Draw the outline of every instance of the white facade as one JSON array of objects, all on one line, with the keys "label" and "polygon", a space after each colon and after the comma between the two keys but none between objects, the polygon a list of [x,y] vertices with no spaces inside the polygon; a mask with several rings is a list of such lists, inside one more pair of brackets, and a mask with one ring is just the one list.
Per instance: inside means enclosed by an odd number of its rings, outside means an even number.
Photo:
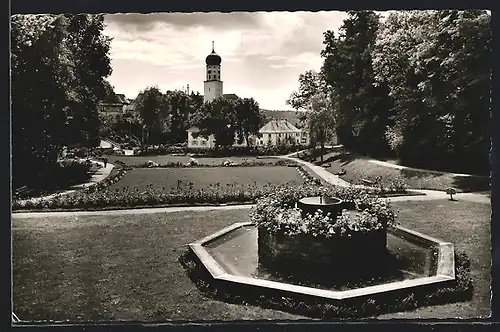
[{"label": "white facade", "polygon": [[257,146],[272,146],[277,145],[288,142],[289,143],[294,143],[300,145],[305,145],[309,144],[309,136],[307,131],[300,130],[294,126],[286,120],[272,120],[259,130],[261,137],[257,139]]},{"label": "white facade", "polygon": [[204,84],[204,102],[212,101],[213,100],[223,95],[223,82],[221,81],[211,80],[213,81],[205,81]]},{"label": "white facade", "polygon": [[198,132],[198,128],[192,128],[187,131],[188,136],[187,139],[187,144],[188,148],[196,148],[194,149],[203,148],[209,149],[211,148],[215,148],[215,140],[213,136],[214,135],[210,135],[208,139],[205,138],[201,136],[199,136],[195,138],[193,134],[193,133]]}]

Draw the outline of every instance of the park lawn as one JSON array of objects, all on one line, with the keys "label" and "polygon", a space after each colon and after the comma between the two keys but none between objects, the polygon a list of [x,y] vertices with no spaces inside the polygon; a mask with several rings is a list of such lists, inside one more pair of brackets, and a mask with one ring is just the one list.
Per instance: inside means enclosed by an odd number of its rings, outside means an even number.
[{"label": "park lawn", "polygon": [[[148,161],[152,161],[160,165],[165,165],[169,163],[175,163],[179,162],[185,164],[190,161],[191,157],[187,156],[182,156],[162,155],[160,156],[108,156],[109,163],[112,163],[118,160],[130,166],[135,166],[144,164],[148,162]],[[237,157],[227,157],[215,158],[205,157],[195,158],[200,164],[205,165],[222,165],[224,161],[229,160],[237,163],[241,163],[245,161],[249,162],[272,163],[281,160],[276,157],[271,157],[259,158],[251,156],[247,157]]]},{"label": "park lawn", "polygon": [[303,183],[303,180],[298,173],[295,167],[277,166],[257,166],[255,167],[227,167],[205,168],[145,168],[129,170],[121,180],[111,186],[111,189],[122,189],[126,187],[130,189],[136,189],[140,191],[146,190],[152,187],[169,189],[177,187],[179,181],[181,181],[180,185],[184,187],[189,186],[189,182],[193,183],[193,188],[204,188],[218,184],[222,187],[233,184],[244,185],[252,185],[263,186],[269,184],[285,184],[293,182],[299,184]]},{"label": "park lawn", "polygon": [[412,189],[445,190],[450,187],[454,187],[460,192],[489,191],[489,178],[480,176],[464,177],[457,177],[450,174],[442,174],[429,171],[401,170],[376,164],[369,162],[367,158],[351,155],[343,155],[334,157],[328,162],[332,165],[326,169],[333,174],[337,173],[341,168],[345,169],[346,174],[339,176],[346,181],[355,184],[364,184],[362,179],[373,179],[378,176],[380,176],[385,179],[392,179],[401,178],[408,187]]},{"label": "park lawn", "polygon": [[249,220],[248,209],[227,211],[187,212],[110,216],[51,217],[27,219],[13,219],[13,310],[21,320],[96,321],[138,320],[143,321],[191,320],[287,319],[301,318],[278,311],[225,303],[213,300],[202,295],[187,275],[177,258],[186,250],[187,244],[234,223]]},{"label": "park lawn", "polygon": [[490,299],[491,271],[491,205],[464,201],[434,200],[436,201],[419,201],[393,202],[392,205],[402,226],[453,243],[456,251],[465,251],[471,260],[471,275],[474,286],[473,300],[466,302],[454,303],[437,306],[419,308],[413,311],[383,315],[379,317],[380,319],[401,318],[410,319],[431,317],[446,318],[468,318],[489,317],[491,308]]},{"label": "park lawn", "polygon": [[[203,296],[188,277],[178,261],[179,255],[184,252],[186,244],[212,233],[236,222],[248,221],[248,209],[241,210],[92,216],[42,217],[23,218],[14,216],[12,221],[13,251],[13,310],[22,320],[69,320],[73,321],[124,320],[156,321],[175,320],[298,319],[303,317],[258,307],[228,304]],[[490,309],[489,299],[491,254],[490,249],[490,205],[465,202],[441,201],[402,202],[393,203],[402,225],[435,237],[454,242],[457,250],[465,250],[471,259],[471,268],[475,287],[474,298],[467,302],[420,308],[413,311],[384,315],[378,318],[446,318],[487,316]]]}]

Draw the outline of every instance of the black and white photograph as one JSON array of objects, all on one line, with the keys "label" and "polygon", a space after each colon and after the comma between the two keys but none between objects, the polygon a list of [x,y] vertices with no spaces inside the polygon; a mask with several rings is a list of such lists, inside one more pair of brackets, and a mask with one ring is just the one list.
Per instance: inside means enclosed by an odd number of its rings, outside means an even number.
[{"label": "black and white photograph", "polygon": [[491,316],[492,253],[491,226],[491,167],[492,50],[491,11],[481,9],[451,10],[198,12],[19,14],[10,16],[10,68],[12,132],[12,223],[12,324],[129,322],[340,321],[364,320],[485,319]]}]

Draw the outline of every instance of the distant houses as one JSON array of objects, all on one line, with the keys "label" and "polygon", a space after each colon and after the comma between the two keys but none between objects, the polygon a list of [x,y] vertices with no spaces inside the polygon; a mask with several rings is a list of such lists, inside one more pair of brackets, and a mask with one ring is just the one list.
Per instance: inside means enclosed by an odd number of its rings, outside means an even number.
[{"label": "distant houses", "polygon": [[124,94],[116,94],[114,100],[105,102],[100,102],[98,105],[98,112],[104,115],[116,116],[117,115],[122,114],[126,111],[126,107],[130,104],[130,101],[126,98]]}]

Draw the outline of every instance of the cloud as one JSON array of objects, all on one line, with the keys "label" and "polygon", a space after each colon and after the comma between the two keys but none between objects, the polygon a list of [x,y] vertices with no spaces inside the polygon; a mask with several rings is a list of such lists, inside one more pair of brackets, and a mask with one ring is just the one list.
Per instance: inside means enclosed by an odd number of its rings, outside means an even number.
[{"label": "cloud", "polygon": [[[162,25],[167,26],[174,26],[178,28],[186,28],[201,27],[210,28],[218,30],[225,30],[229,24],[234,28],[249,27],[255,27],[259,22],[259,16],[252,13],[243,12],[223,13],[210,12],[212,13],[161,13],[139,14],[135,13],[123,14],[113,14],[107,15],[107,22],[129,28],[134,30],[143,32]],[[225,15],[224,20],[219,19],[221,14]]]},{"label": "cloud", "polygon": [[116,14],[106,15],[105,21],[106,25],[105,34],[112,37],[111,54],[113,73],[110,80],[116,89],[135,97],[137,91],[149,85],[156,85],[170,89],[173,85],[178,88],[189,83],[191,87],[203,93],[203,85],[205,66],[205,58],[211,51],[211,42],[215,40],[215,50],[222,58],[222,75],[225,93],[254,93],[253,97],[265,108],[277,109],[284,106],[285,100],[296,87],[299,74],[310,69],[319,70],[322,61],[320,56],[324,31],[338,29],[346,15],[342,12],[268,12],[238,13],[192,13]]}]

